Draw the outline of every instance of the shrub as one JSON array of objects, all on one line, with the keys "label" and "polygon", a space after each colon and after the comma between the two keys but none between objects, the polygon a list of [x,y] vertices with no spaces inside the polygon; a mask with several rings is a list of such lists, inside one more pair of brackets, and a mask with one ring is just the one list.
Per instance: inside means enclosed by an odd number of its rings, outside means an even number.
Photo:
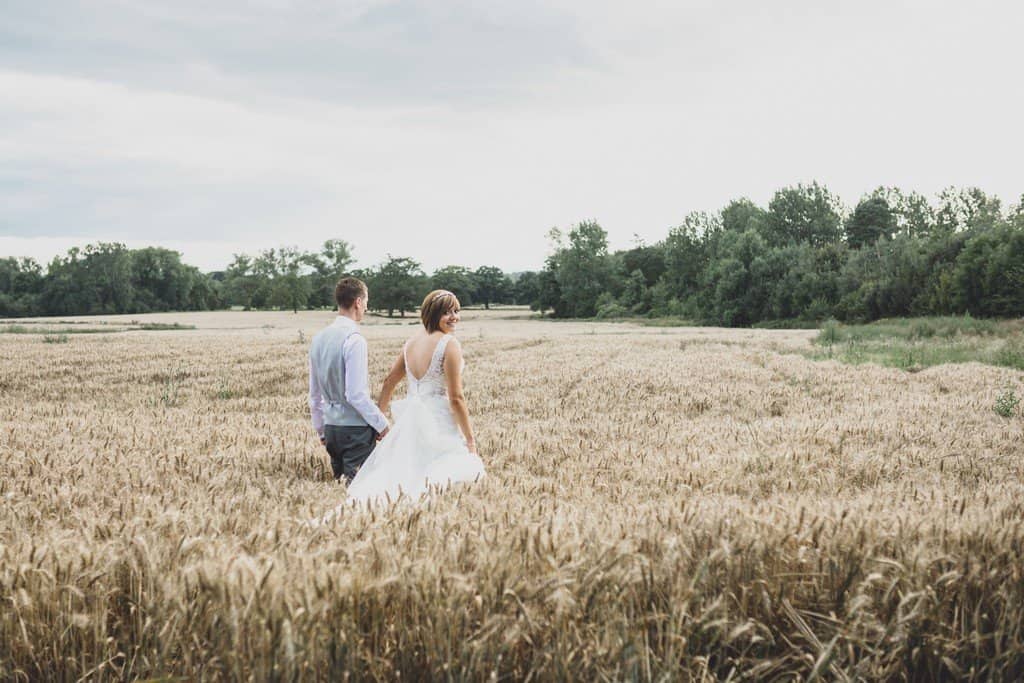
[{"label": "shrub", "polygon": [[1017,397],[1013,388],[1008,387],[998,396],[993,409],[1000,416],[1006,418],[1010,418],[1014,413],[1021,400]]},{"label": "shrub", "polygon": [[815,341],[820,345],[830,346],[842,340],[841,325],[835,319],[829,319],[823,324],[819,333]]},{"label": "shrub", "polygon": [[598,307],[595,318],[599,319],[620,318],[630,316],[630,311],[618,302],[612,301]]},{"label": "shrub", "polygon": [[996,353],[996,364],[1021,370],[1024,370],[1024,345],[1020,338],[1007,340],[1005,343]]},{"label": "shrub", "polygon": [[908,338],[913,339],[929,339],[935,336],[936,332],[936,327],[929,319],[920,319],[912,323],[908,334]]}]

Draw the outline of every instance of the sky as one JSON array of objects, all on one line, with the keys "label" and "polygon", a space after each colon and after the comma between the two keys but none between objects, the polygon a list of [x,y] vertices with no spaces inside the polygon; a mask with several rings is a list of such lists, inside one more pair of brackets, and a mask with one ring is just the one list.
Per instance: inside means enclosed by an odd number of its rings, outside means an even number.
[{"label": "sky", "polygon": [[287,245],[315,251],[327,238],[349,241],[359,266],[371,266],[391,255],[413,257],[429,271],[447,265],[495,265],[511,272],[539,268],[550,249],[546,232],[594,219],[608,231],[612,249],[659,241],[692,210],[714,211],[740,196],[765,205],[778,188],[817,179],[851,205],[880,184],[934,195],[946,186],[977,186],[1013,205],[1024,193],[1024,93],[1022,87],[1024,4],[1004,1],[798,0],[615,1],[285,0],[5,0],[0,19],[0,256],[31,256],[44,263],[72,246],[101,241],[170,247],[205,271],[224,269],[234,255]]}]

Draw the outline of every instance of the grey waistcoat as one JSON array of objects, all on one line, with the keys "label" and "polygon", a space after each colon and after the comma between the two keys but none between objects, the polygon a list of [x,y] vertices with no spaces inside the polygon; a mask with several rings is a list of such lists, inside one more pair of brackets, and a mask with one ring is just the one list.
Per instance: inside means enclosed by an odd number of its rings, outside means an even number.
[{"label": "grey waistcoat", "polygon": [[352,334],[357,334],[358,330],[349,325],[331,325],[315,335],[310,346],[310,357],[313,363],[324,401],[323,412],[325,424],[337,426],[369,426],[361,414],[345,400],[345,361],[343,355],[343,348],[346,341]]}]

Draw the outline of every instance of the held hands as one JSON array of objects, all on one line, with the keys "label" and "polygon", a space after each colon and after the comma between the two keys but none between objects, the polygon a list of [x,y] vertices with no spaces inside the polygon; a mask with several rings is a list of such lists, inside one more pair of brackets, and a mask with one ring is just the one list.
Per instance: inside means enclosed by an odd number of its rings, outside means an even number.
[{"label": "held hands", "polygon": [[[389,401],[379,401],[378,404],[378,408],[382,413],[386,415],[389,407]],[[376,437],[376,441],[379,442],[385,437],[390,430],[390,425],[387,425],[383,431],[377,433]]]}]

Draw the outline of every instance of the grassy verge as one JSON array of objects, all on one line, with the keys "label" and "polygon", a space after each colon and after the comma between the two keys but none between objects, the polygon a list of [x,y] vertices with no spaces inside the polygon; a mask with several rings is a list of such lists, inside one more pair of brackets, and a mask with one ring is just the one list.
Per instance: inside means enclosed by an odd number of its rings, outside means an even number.
[{"label": "grassy verge", "polygon": [[143,323],[129,328],[130,330],[151,331],[178,330],[192,330],[196,329],[194,325],[189,325],[178,323]]},{"label": "grassy verge", "polygon": [[99,323],[103,327],[88,327],[70,323],[56,323],[33,322],[25,324],[11,324],[0,326],[0,334],[31,334],[54,335],[89,334],[104,334],[131,331],[195,330],[195,326],[176,323],[136,323],[118,326],[105,323]]},{"label": "grassy verge", "polygon": [[864,325],[845,325],[832,321],[825,323],[815,341],[815,350],[809,355],[816,359],[835,359],[852,364],[871,363],[913,371],[947,363],[978,362],[1024,370],[1024,321],[1016,320],[1001,321],[976,319],[968,317],[938,317],[930,318],[887,319]]},{"label": "grassy verge", "polygon": [[691,327],[700,326],[699,322],[685,318],[671,317],[647,318],[623,319],[640,324],[647,327]]},{"label": "grassy verge", "polygon": [[108,327],[104,328],[82,327],[59,327],[52,325],[46,325],[33,323],[29,325],[7,325],[0,328],[0,334],[96,334],[118,332],[124,331],[129,328],[120,328]]},{"label": "grassy verge", "polygon": [[785,319],[783,320],[771,320],[754,323],[751,327],[757,329],[818,329],[824,324],[820,321],[793,319]]}]

